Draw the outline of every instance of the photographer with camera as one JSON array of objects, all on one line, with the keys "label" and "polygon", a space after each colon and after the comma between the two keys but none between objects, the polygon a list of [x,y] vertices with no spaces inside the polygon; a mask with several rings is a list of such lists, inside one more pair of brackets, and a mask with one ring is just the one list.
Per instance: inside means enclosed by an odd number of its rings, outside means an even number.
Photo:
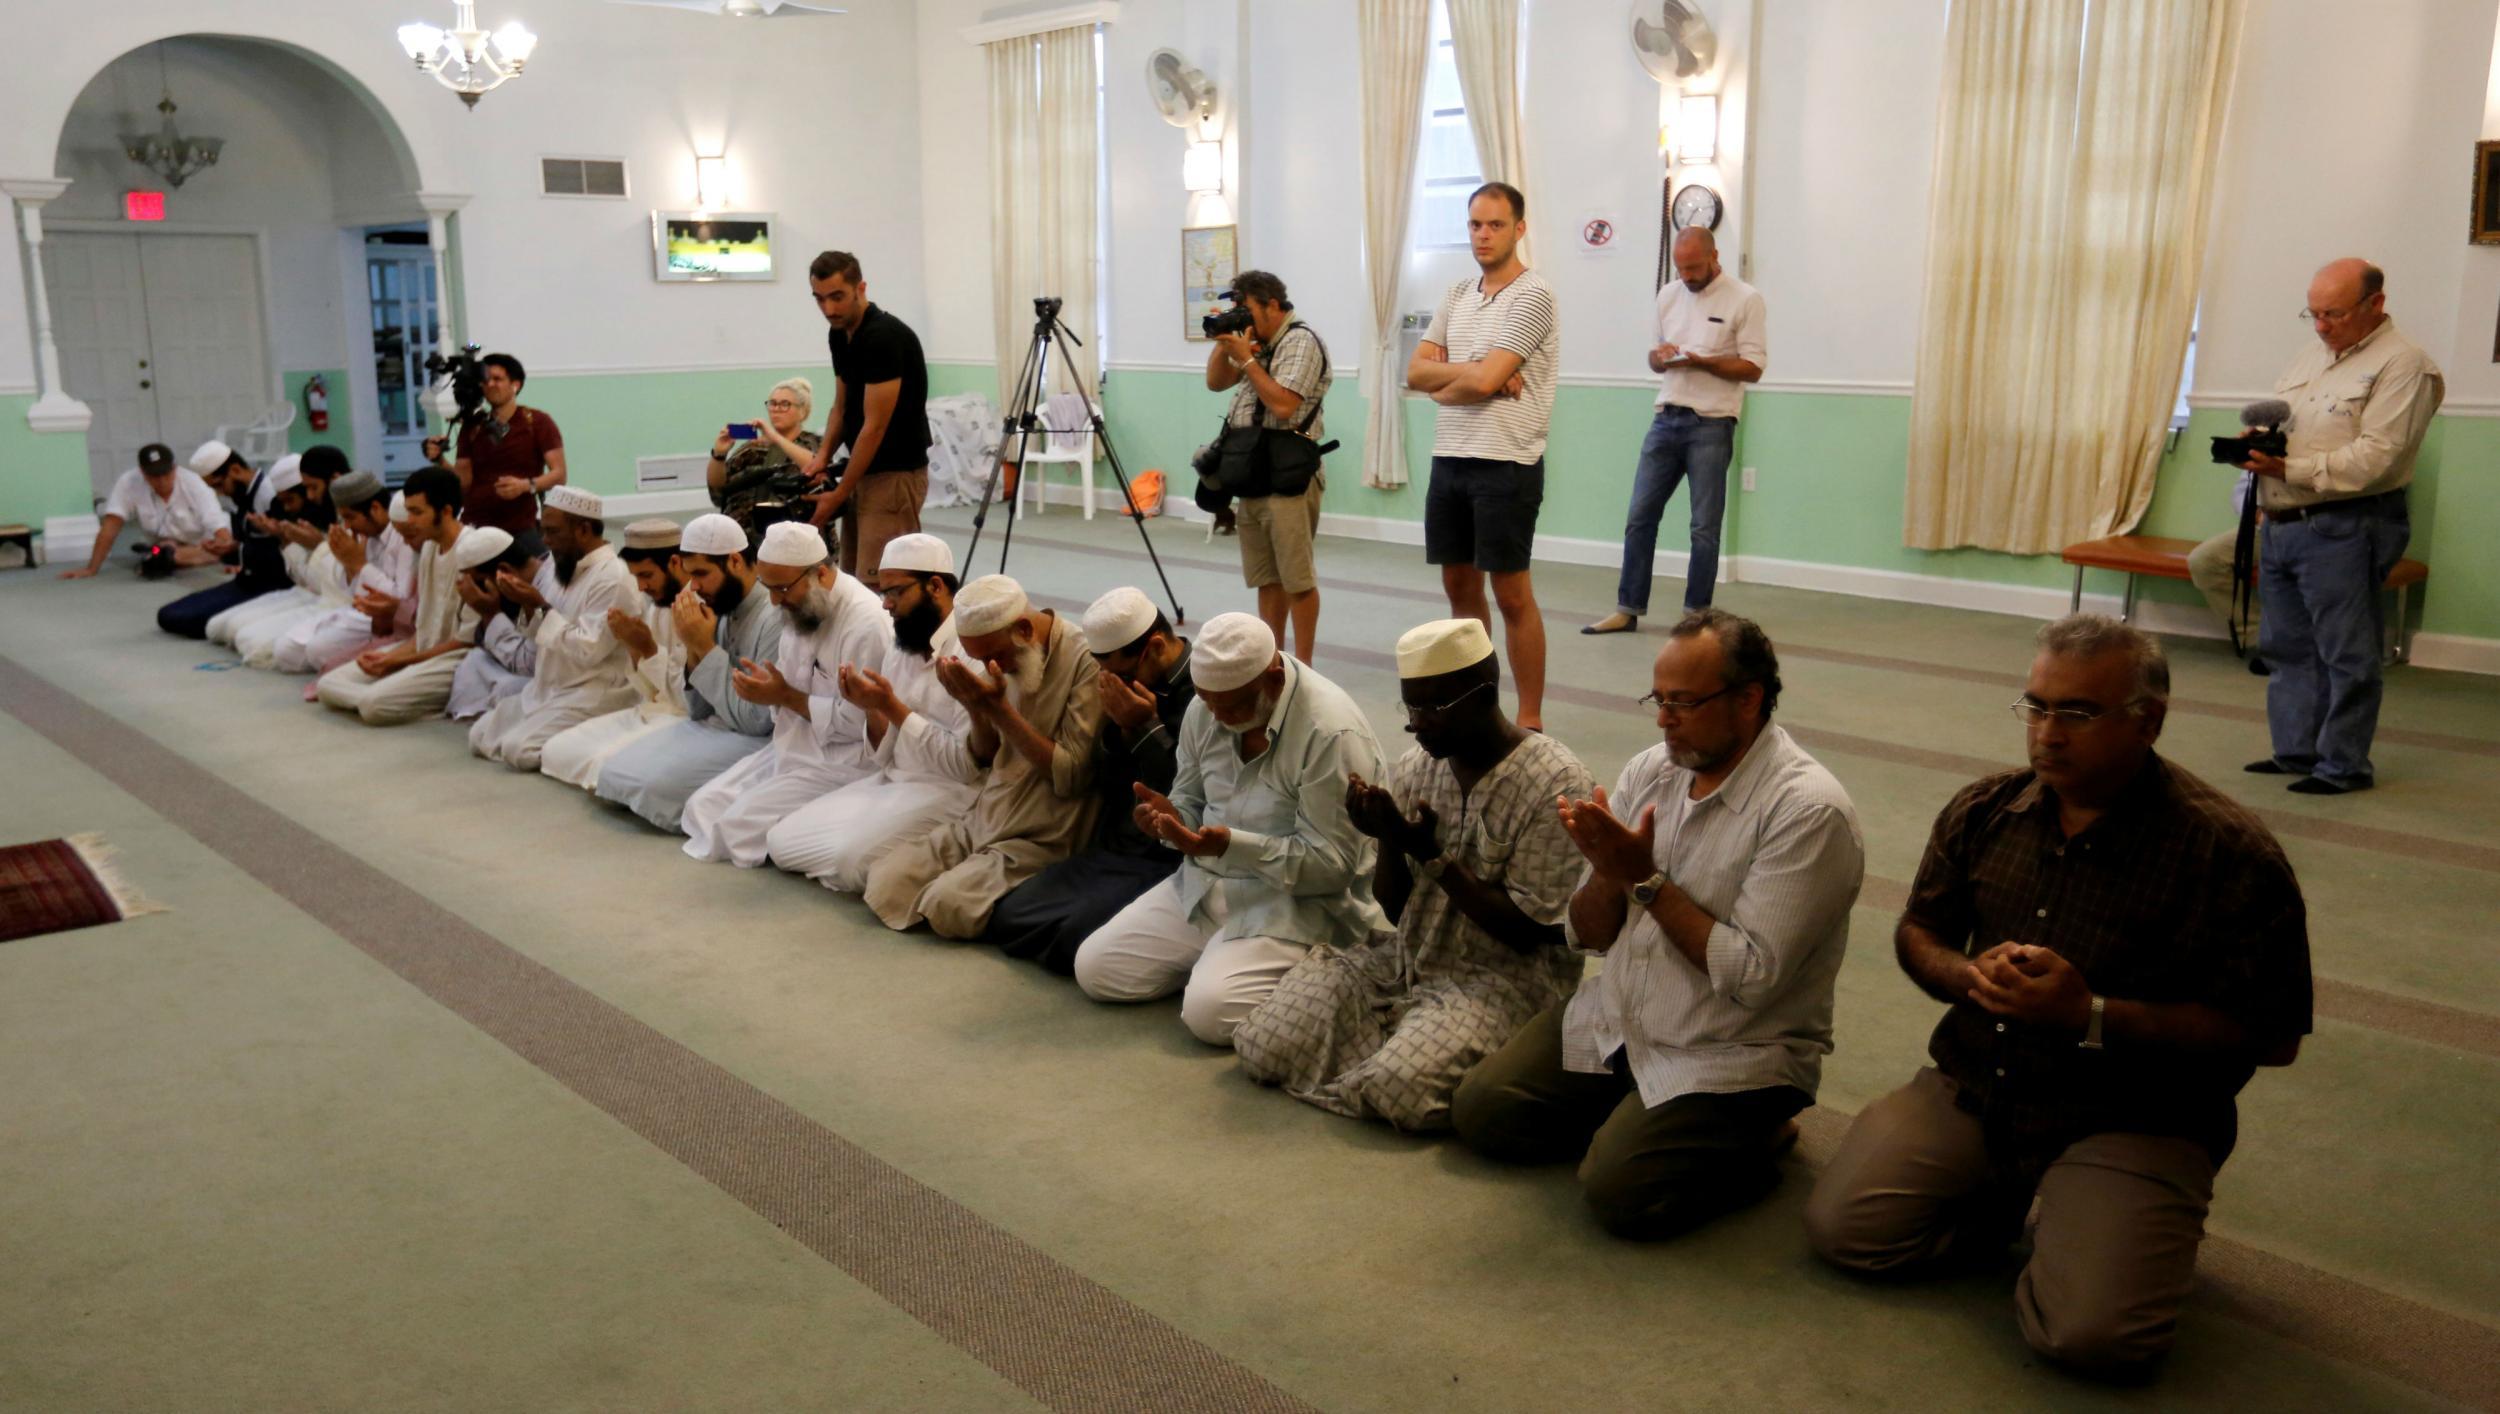
[{"label": "photographer with camera", "polygon": [[837,450],[848,446],[848,459],[833,469],[834,481],[818,493],[811,522],[821,529],[837,516],[842,520],[837,556],[842,572],[873,581],[886,542],[918,531],[928,480],[928,452],[932,439],[927,418],[928,380],[926,361],[916,334],[900,319],[870,302],[861,266],[853,254],[829,249],[810,262],[811,297],[828,322],[828,350],[837,383],[823,441],[804,469],[811,480],[824,478]]},{"label": "photographer with camera", "polygon": [[[445,438],[427,438],[423,449],[431,460],[454,471],[464,488],[463,525],[505,529],[532,554],[538,553],[538,495],[567,480],[562,436],[553,418],[517,402],[526,378],[523,364],[511,354],[491,353],[472,361],[456,357],[447,365],[461,410],[450,459],[445,459]],[[472,377],[478,401],[469,397]]]},{"label": "photographer with camera", "polygon": [[1324,490],[1321,408],[1332,379],[1329,358],[1317,333],[1295,313],[1283,280],[1265,271],[1238,273],[1224,295],[1235,307],[1203,318],[1202,329],[1213,341],[1205,376],[1209,391],[1235,391],[1216,452],[1216,478],[1223,492],[1234,497],[1244,580],[1257,594],[1258,614],[1281,646],[1291,624],[1296,658],[1311,662],[1320,603],[1312,548]]},{"label": "photographer with camera", "polygon": [[2382,585],[2411,538],[2407,495],[2416,453],[2444,396],[2444,377],[2422,349],[2401,334],[2385,312],[2384,274],[2366,261],[2347,258],[2324,266],[2312,281],[2304,313],[2320,343],[2298,357],[2274,390],[2287,406],[2281,452],[2251,446],[2237,465],[2257,478],[2257,507],[2262,511],[2259,654],[2271,669],[2267,702],[2272,754],[2245,767],[2250,773],[2294,776],[2290,791],[2335,796],[2374,784],[2369,752],[2381,699]]},{"label": "photographer with camera", "polygon": [[813,385],[807,378],[795,377],[776,383],[768,393],[763,421],[726,424],[713,445],[707,465],[707,486],[714,505],[757,541],[771,523],[807,513],[814,509],[801,499],[809,489],[806,470],[820,451],[822,439],[804,426],[812,411]]}]

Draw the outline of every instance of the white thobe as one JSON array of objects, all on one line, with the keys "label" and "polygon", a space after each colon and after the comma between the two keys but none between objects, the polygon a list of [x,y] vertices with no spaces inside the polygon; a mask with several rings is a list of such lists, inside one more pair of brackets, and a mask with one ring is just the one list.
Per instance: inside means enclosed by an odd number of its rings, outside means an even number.
[{"label": "white thobe", "polygon": [[549,740],[541,752],[540,769],[544,775],[595,791],[601,766],[612,755],[652,732],[686,720],[688,709],[683,689],[685,647],[678,635],[671,606],[644,599],[640,617],[653,636],[655,652],[629,664],[625,681],[633,697],[631,704],[564,729]]},{"label": "white thobe", "polygon": [[281,560],[291,582],[290,588],[259,595],[222,611],[211,617],[206,626],[208,641],[234,647],[241,629],[279,615],[297,612],[317,602],[317,596],[307,589],[306,584],[313,548],[290,543],[281,548]]},{"label": "white thobe", "polygon": [[950,615],[932,636],[931,652],[923,656],[894,644],[881,670],[910,714],[898,728],[888,730],[875,748],[879,770],[791,814],[770,832],[766,846],[773,864],[847,893],[863,890],[869,869],[900,843],[923,836],[945,820],[970,811],[982,774],[962,742],[969,728],[969,712],[944,689],[935,672],[935,662],[960,653],[960,638]]},{"label": "white thobe", "polygon": [[235,631],[233,644],[247,666],[264,669],[276,666],[278,648],[296,629],[349,602],[351,595],[348,578],[326,539],[310,549],[297,573],[297,588],[282,595],[262,596],[266,599],[292,598],[290,605],[255,618]]},{"label": "white thobe", "polygon": [[[443,710],[459,665],[473,650],[462,645],[377,679],[351,660],[324,674],[317,685],[318,700],[335,709],[355,712],[370,725],[394,725],[438,714]],[[429,541],[418,554],[413,586],[416,605],[407,646],[414,652],[447,644],[465,644],[476,636],[478,619],[458,594],[454,554]]]},{"label": "white thobe", "polygon": [[523,691],[499,702],[473,725],[469,740],[474,753],[518,770],[538,770],[542,749],[560,731],[631,703],[630,658],[606,622],[610,609],[636,613],[646,602],[629,568],[612,546],[602,545],[580,558],[570,579],[537,615],[532,637],[537,656],[531,678]]},{"label": "white thobe", "polygon": [[368,590],[385,594],[407,605],[416,595],[417,550],[393,528],[362,538],[366,562],[346,585],[345,599],[306,620],[299,620],[273,647],[273,663],[279,671],[297,673],[318,671],[377,638],[371,617],[351,606],[355,596]]},{"label": "white thobe", "polygon": [[841,665],[883,664],[891,639],[891,622],[878,595],[845,573],[830,588],[831,613],[813,634],[785,626],[776,663],[787,683],[808,698],[807,714],[775,708],[772,743],[720,774],[688,800],[681,820],[688,837],[685,852],[697,859],[727,860],[747,869],[766,862],[768,832],[788,815],[875,769],[863,713],[840,696],[837,675]]},{"label": "white thobe", "polygon": [[[502,611],[483,623],[475,651],[467,655],[455,678],[445,714],[456,722],[471,722],[527,686],[535,670],[538,652],[534,631],[545,610],[527,610],[517,615]],[[562,592],[554,577],[551,556],[540,556],[531,582],[543,601],[552,604]]]}]

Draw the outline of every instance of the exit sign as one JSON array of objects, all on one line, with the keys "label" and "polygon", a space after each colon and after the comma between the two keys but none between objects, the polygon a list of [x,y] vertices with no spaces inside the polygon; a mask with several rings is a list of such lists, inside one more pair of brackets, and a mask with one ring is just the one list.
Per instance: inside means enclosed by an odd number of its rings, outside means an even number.
[{"label": "exit sign", "polygon": [[156,222],[165,220],[165,194],[160,191],[130,191],[125,194],[125,219],[136,222]]}]

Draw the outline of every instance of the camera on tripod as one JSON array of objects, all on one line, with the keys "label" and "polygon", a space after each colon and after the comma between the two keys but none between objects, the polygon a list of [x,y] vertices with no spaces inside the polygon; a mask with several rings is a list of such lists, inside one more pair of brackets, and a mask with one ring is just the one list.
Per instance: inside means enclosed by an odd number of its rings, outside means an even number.
[{"label": "camera on tripod", "polygon": [[437,381],[427,399],[433,411],[453,427],[464,427],[476,422],[484,413],[483,367],[479,361],[480,345],[467,344],[454,354],[430,353],[423,364],[428,375]]},{"label": "camera on tripod", "polygon": [[1064,304],[1063,298],[1054,296],[1041,296],[1034,299],[1034,308],[1038,321],[1045,325],[1054,324],[1058,319]]},{"label": "camera on tripod", "polygon": [[1241,296],[1237,291],[1227,290],[1220,293],[1219,298],[1234,302],[1232,308],[1203,316],[1200,324],[1204,336],[1211,339],[1227,334],[1246,332],[1252,329],[1254,321],[1251,311],[1240,303]]}]

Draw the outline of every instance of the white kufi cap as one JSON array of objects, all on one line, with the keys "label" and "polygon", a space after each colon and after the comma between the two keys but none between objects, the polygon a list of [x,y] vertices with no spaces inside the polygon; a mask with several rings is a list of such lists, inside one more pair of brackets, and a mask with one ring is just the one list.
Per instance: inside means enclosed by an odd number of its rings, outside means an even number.
[{"label": "white kufi cap", "polygon": [[461,571],[473,570],[504,553],[513,543],[513,536],[502,528],[481,526],[464,529],[456,541],[453,550],[454,566]]},{"label": "white kufi cap", "polygon": [[965,585],[955,597],[954,619],[958,634],[963,637],[986,635],[1004,630],[1029,612],[1029,600],[1018,582],[1002,574],[993,574],[976,579]]},{"label": "white kufi cap", "polygon": [[1229,611],[1206,622],[1200,629],[1191,654],[1191,676],[1195,687],[1217,693],[1234,690],[1252,683],[1277,660],[1277,644],[1273,632],[1255,615]]},{"label": "white kufi cap", "polygon": [[681,553],[708,555],[716,558],[749,551],[749,538],[744,529],[731,517],[717,513],[708,513],[697,517],[685,525],[679,545]]},{"label": "white kufi cap", "polygon": [[406,520],[408,516],[407,502],[404,492],[393,492],[388,508],[388,518],[394,521]]},{"label": "white kufi cap", "polygon": [[201,444],[186,462],[186,466],[195,473],[204,477],[215,473],[227,463],[233,455],[232,449],[223,441],[212,439]]},{"label": "white kufi cap", "polygon": [[951,549],[939,538],[931,534],[916,532],[888,540],[881,553],[878,569],[923,574],[955,574],[955,564]]},{"label": "white kufi cap", "polygon": [[289,454],[278,459],[272,466],[267,477],[266,486],[271,496],[283,491],[302,488],[303,480],[301,470],[301,457],[296,454]]},{"label": "white kufi cap", "polygon": [[1491,657],[1494,650],[1482,621],[1473,618],[1435,620],[1406,631],[1396,645],[1397,671],[1402,680],[1433,677],[1470,667]]},{"label": "white kufi cap", "polygon": [[817,528],[804,522],[782,521],[768,527],[756,558],[758,563],[789,567],[812,568],[826,560],[828,552],[823,535]]},{"label": "white kufi cap", "polygon": [[596,494],[567,483],[552,488],[543,496],[543,504],[571,515],[598,520],[605,520],[604,499]]},{"label": "white kufi cap", "polygon": [[1122,586],[1105,593],[1088,608],[1082,620],[1082,629],[1089,652],[1100,655],[1116,652],[1135,642],[1151,628],[1157,616],[1153,603],[1140,589]]}]

